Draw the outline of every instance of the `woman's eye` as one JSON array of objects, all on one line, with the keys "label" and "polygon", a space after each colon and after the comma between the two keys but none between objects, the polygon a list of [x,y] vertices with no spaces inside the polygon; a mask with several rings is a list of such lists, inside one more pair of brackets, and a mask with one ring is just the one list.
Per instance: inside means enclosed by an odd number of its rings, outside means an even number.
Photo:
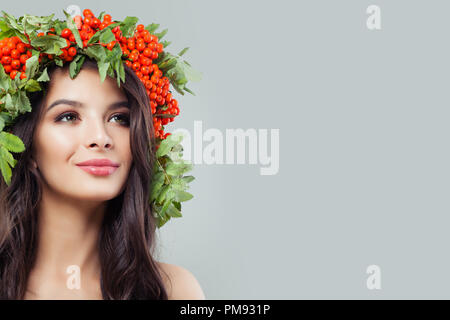
[{"label": "woman's eye", "polygon": [[126,127],[127,126],[129,125],[129,116],[125,114],[117,114],[113,116],[113,118],[118,117],[119,117]]},{"label": "woman's eye", "polygon": [[[54,121],[59,122],[63,119],[65,119],[72,116],[76,117],[77,116],[73,113],[67,113],[63,114],[60,116]],[[64,122],[68,122],[66,121],[61,121]],[[71,122],[70,119],[69,122]]]}]

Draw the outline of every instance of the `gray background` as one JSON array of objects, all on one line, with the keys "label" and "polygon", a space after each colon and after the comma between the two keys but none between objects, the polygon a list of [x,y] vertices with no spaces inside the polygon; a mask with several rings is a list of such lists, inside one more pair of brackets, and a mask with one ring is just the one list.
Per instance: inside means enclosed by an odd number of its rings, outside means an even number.
[{"label": "gray background", "polygon": [[[198,96],[173,94],[180,101],[181,116],[168,126],[166,131],[184,127],[193,132],[194,119],[203,121],[203,131],[212,127],[221,130],[240,128],[280,129],[280,168],[277,175],[263,177],[259,173],[260,165],[196,165],[192,173],[196,178],[190,190],[195,198],[183,204],[183,218],[170,220],[159,232],[160,260],[182,266],[192,272],[200,283],[208,299],[339,299],[450,298],[449,177],[449,69],[450,1],[319,0],[297,1],[180,1],[42,1],[4,2],[1,9],[16,16],[25,14],[63,16],[62,10],[72,3],[92,10],[96,15],[105,10],[115,19],[123,20],[127,16],[137,16],[144,25],[154,22],[169,30],[164,39],[173,41],[166,51],[177,53],[186,46],[192,47],[184,57],[203,74],[203,81],[188,85]],[[370,4],[380,5],[382,30],[371,31],[366,28],[366,9]],[[373,263],[381,267],[382,290],[368,290],[366,268]]]}]

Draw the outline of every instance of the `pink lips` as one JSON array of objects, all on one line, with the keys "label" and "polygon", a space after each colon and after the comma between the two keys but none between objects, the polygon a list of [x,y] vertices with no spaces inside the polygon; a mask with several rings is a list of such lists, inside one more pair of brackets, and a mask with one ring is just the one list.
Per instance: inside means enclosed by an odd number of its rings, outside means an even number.
[{"label": "pink lips", "polygon": [[91,174],[101,176],[106,176],[112,174],[120,165],[110,160],[105,158],[106,159],[93,159],[76,164],[83,170]]}]

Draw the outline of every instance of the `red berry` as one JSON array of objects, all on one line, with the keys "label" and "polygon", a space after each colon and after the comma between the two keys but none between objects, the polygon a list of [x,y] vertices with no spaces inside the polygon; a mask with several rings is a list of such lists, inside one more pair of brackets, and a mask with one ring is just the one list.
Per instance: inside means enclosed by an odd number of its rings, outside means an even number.
[{"label": "red berry", "polygon": [[64,38],[68,39],[72,34],[71,30],[67,28],[66,28],[62,30],[61,35]]},{"label": "red berry", "polygon": [[68,50],[68,54],[73,57],[74,56],[77,54],[77,51],[75,47],[70,47]]}]

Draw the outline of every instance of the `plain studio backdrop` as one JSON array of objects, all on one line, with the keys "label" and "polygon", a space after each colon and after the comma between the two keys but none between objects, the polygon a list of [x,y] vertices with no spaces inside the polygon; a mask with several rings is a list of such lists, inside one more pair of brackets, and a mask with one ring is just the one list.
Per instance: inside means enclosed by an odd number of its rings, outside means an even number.
[{"label": "plain studio backdrop", "polygon": [[[227,1],[196,0],[146,1],[42,1],[3,2],[1,9],[17,17],[25,14],[64,17],[63,10],[72,4],[91,9],[95,15],[105,10],[115,19],[122,20],[127,16],[137,16],[145,26],[153,22],[161,25],[159,31],[169,28],[164,40],[173,41],[165,50],[175,54],[185,47],[191,47],[183,57],[204,77],[188,86],[196,95],[174,93],[180,104],[180,116],[166,127],[167,133],[179,128],[187,129],[194,139],[194,121],[201,121],[203,132],[214,128],[224,135],[224,156],[226,129],[262,129],[268,132],[269,156],[271,129],[279,129],[279,169],[275,175],[260,175],[261,164],[250,164],[247,156],[244,164],[194,164],[192,188],[193,199],[182,204],[182,218],[171,220],[158,231],[159,260],[181,266],[191,271],[199,281],[208,299],[329,299],[450,298],[449,138],[450,34],[450,1],[327,0]],[[366,23],[369,15],[366,11],[371,4],[381,9],[381,30],[368,30]],[[369,290],[367,267],[377,265],[381,289]]]}]

